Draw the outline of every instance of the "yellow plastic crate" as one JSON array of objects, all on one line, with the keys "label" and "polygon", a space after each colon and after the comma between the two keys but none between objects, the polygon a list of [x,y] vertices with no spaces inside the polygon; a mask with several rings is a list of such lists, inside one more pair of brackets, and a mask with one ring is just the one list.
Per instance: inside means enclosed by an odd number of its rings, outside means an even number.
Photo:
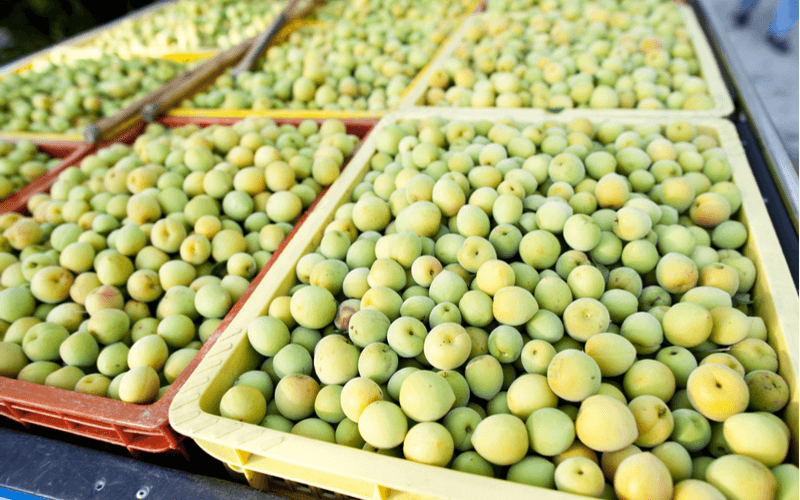
[{"label": "yellow plastic crate", "polygon": [[[273,118],[313,119],[379,119],[395,110],[370,111],[366,110],[308,110],[274,109],[263,110],[241,109],[228,110],[222,109],[194,108],[176,108],[167,113],[168,116],[195,117],[246,117],[251,116]],[[423,77],[434,62],[440,58],[459,30],[458,25],[447,37],[445,41],[434,54],[430,63],[423,67],[414,77],[401,95],[397,109],[402,108],[402,103],[406,101],[413,89],[421,85]],[[283,29],[274,43],[281,43],[294,31],[305,26],[327,26],[331,24],[319,21],[300,21]],[[479,5],[479,1],[474,4],[473,10]]]},{"label": "yellow plastic crate", "polygon": [[[653,113],[676,119],[683,117],[687,118],[726,117],[734,112],[733,100],[726,86],[712,50],[692,9],[684,5],[676,6],[681,13],[686,28],[689,33],[691,42],[699,63],[701,76],[708,86],[709,93],[714,102],[714,107],[708,110],[700,111],[678,110],[646,110],[628,109],[606,110],[583,110],[588,113],[601,111],[620,118],[647,113]],[[424,105],[424,96],[430,87],[430,80],[435,70],[443,68],[446,61],[452,55],[467,32],[480,18],[487,16],[496,16],[497,14],[488,13],[471,16],[451,39],[437,57],[422,75],[417,84],[408,91],[400,104],[399,109],[407,109]],[[489,110],[498,108],[468,108],[473,109]],[[515,13],[503,14],[514,17]]]},{"label": "yellow plastic crate", "polygon": [[[354,188],[370,169],[369,161],[376,150],[374,133],[369,136],[342,175],[330,188],[238,314],[194,372],[174,400],[170,409],[170,423],[176,431],[195,440],[200,447],[235,471],[242,472],[253,487],[266,489],[272,477],[283,478],[275,484],[304,484],[301,490],[316,496],[321,489],[362,499],[484,499],[489,498],[559,500],[585,498],[569,494],[425,465],[285,433],[221,417],[217,414],[221,397],[241,373],[256,368],[259,356],[250,345],[246,331],[251,319],[265,314],[272,300],[287,293],[296,282],[295,269],[300,258],[317,247],[337,208],[349,200]],[[780,373],[790,386],[790,401],[782,416],[789,423],[796,448],[798,429],[798,294],[794,288],[777,238],[734,126],[721,119],[694,120],[699,132],[714,136],[727,153],[735,182],[742,192],[741,220],[750,232],[744,251],[757,267],[757,279],[754,287],[755,313],[763,318],[769,332],[769,344],[779,353]],[[536,111],[521,112],[496,111],[491,112],[440,110],[427,110],[393,113],[380,121],[378,129],[404,118],[423,118],[431,116],[470,121],[493,120],[510,116],[520,124],[550,120],[566,123],[577,117],[586,117],[596,123],[612,118],[630,126],[643,122],[668,124],[673,119],[640,117],[620,119],[616,115],[565,113],[553,118]]]},{"label": "yellow plastic crate", "polygon": [[[80,142],[83,140],[80,134],[37,133],[27,132],[6,132],[0,131],[0,140],[13,141],[26,140],[37,143],[45,143],[54,141],[69,142]],[[59,60],[72,50],[64,47],[57,46],[45,53],[22,59],[6,67],[4,72],[0,73],[0,79],[5,74],[14,73],[18,73],[33,69],[37,61],[54,59]],[[83,54],[85,51],[81,50],[79,53]]]},{"label": "yellow plastic crate", "polygon": [[[36,68],[39,61],[50,61],[56,64],[64,61],[88,58],[98,58],[104,54],[99,49],[83,48],[56,47],[44,57],[31,60],[22,60],[19,64],[8,67],[6,71],[0,74],[0,79],[7,73],[18,73]],[[13,141],[28,140],[38,144],[56,142],[83,143],[84,139],[82,135],[77,133],[70,134],[23,132],[10,132],[0,131],[0,140]],[[123,58],[138,57],[148,57],[168,60],[178,63],[190,63],[202,60],[215,55],[215,51],[206,50],[195,52],[168,52],[145,54],[134,54],[118,55]]]}]

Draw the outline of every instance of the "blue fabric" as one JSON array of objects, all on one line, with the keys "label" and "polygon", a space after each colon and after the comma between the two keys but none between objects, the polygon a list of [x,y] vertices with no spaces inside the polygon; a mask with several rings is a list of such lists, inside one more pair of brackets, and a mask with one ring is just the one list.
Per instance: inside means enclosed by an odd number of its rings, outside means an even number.
[{"label": "blue fabric", "polygon": [[28,494],[12,490],[10,490],[0,487],[0,500],[40,500],[42,497],[35,496]]},{"label": "blue fabric", "polygon": [[[774,18],[768,30],[769,33],[780,38],[784,38],[787,34],[794,26],[798,19],[798,0],[781,0],[776,9]],[[758,4],[758,0],[741,0],[739,10],[750,11],[754,10]]]},{"label": "blue fabric", "polygon": [[784,38],[793,27],[798,19],[798,0],[781,0],[776,10],[774,19],[767,31],[779,38]]}]

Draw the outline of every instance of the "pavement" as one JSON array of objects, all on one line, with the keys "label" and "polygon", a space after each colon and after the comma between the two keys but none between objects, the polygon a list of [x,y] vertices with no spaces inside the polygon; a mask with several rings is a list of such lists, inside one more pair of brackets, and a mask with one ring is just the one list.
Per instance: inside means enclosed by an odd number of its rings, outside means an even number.
[{"label": "pavement", "polygon": [[800,85],[797,79],[800,74],[800,52],[799,31],[797,23],[789,33],[788,38],[791,47],[788,54],[780,54],[765,41],[765,35],[775,13],[779,0],[760,0],[755,8],[750,25],[744,28],[736,28],[733,23],[732,16],[739,6],[739,0],[702,0],[710,17],[716,15],[727,30],[725,34],[735,48],[739,59],[769,116],[775,126],[796,169],[798,168],[798,157],[800,94]]}]

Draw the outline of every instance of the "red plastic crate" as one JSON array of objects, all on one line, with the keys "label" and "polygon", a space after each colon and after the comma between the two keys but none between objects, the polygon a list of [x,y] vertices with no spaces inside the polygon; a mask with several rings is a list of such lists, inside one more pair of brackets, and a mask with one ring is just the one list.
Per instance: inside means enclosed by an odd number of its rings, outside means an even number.
[{"label": "red plastic crate", "polygon": [[[228,313],[212,336],[206,341],[195,357],[162,398],[151,405],[136,405],[101,397],[78,393],[8,378],[0,377],[0,414],[27,426],[33,424],[60,430],[92,439],[126,447],[134,456],[141,451],[159,453],[175,450],[188,457],[182,443],[184,436],[177,434],[169,425],[168,413],[172,400],[210,348],[215,343],[256,287],[302,223],[314,209],[322,194],[306,211],[241,297]],[[241,118],[208,118],[166,117],[158,121],[171,128],[193,123],[204,127],[214,124],[230,125]],[[348,133],[365,138],[377,120],[344,120]],[[33,194],[46,192],[57,178],[56,174],[45,176],[25,193],[25,201],[16,204],[24,211],[26,202]],[[113,141],[96,147],[103,147],[112,142],[132,143],[144,129],[143,123],[122,134]],[[93,145],[75,151],[59,170],[78,163],[85,156],[97,149]],[[278,123],[298,124],[300,119],[274,119]]]}]

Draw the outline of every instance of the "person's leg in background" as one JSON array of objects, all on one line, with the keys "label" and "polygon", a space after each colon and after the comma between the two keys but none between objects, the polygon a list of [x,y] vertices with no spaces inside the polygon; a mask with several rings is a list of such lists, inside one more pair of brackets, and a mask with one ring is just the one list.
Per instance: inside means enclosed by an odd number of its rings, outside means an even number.
[{"label": "person's leg in background", "polygon": [[775,11],[775,16],[767,32],[766,37],[767,42],[780,52],[788,52],[790,48],[787,38],[788,33],[794,26],[798,19],[798,0],[781,0]]},{"label": "person's leg in background", "polygon": [[734,14],[734,22],[737,27],[744,27],[749,25],[751,19],[752,13],[756,6],[759,0],[741,0],[739,8]]}]

